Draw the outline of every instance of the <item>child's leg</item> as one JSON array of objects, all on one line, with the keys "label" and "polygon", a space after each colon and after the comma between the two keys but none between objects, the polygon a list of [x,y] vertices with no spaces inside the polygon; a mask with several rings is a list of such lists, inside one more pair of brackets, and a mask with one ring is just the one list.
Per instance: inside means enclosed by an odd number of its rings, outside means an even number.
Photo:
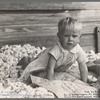
[{"label": "child's leg", "polygon": [[[90,71],[88,75],[88,82],[97,82],[97,74],[99,73],[97,72],[97,65],[94,63],[93,62],[88,62],[87,65],[89,71]],[[92,72],[92,74],[90,72]],[[95,73],[93,74],[93,73]],[[94,75],[95,74],[95,75]]]}]

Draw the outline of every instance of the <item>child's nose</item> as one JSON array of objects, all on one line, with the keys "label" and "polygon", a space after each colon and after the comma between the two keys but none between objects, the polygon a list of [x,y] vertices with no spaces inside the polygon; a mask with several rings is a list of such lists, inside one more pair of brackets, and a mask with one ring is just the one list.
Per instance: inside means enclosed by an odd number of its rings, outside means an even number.
[{"label": "child's nose", "polygon": [[74,39],[73,38],[72,36],[69,36],[69,39],[70,41]]}]

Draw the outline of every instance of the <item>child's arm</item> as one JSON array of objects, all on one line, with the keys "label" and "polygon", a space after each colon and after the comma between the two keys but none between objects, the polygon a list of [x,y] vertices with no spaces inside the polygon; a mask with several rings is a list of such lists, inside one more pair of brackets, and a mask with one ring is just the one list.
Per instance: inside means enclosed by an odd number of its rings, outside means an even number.
[{"label": "child's arm", "polygon": [[81,78],[83,82],[87,82],[88,71],[87,66],[85,60],[83,61],[80,63],[79,62],[79,66],[81,77]]},{"label": "child's arm", "polygon": [[56,60],[50,53],[49,58],[49,59],[47,67],[47,76],[46,74],[47,79],[52,80],[53,80],[54,74],[54,69],[56,64]]}]

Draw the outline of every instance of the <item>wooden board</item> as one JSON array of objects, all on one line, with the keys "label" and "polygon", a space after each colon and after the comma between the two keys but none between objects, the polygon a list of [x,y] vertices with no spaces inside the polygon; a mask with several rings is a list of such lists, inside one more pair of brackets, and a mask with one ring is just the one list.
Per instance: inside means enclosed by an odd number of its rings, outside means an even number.
[{"label": "wooden board", "polygon": [[[0,37],[0,42],[3,43],[1,42],[8,43],[12,43],[10,44],[19,43],[24,43],[33,42],[35,44],[36,43],[37,44],[41,43],[41,45],[50,46],[51,43],[53,45],[58,39],[56,35],[44,35],[46,34],[39,36],[41,35],[36,34],[36,35],[31,33],[17,33],[15,34],[11,33],[9,34],[4,34],[6,35],[2,34]],[[94,37],[95,36],[91,35],[87,37],[87,35],[83,35],[81,38],[81,40],[80,45],[84,46],[88,46],[95,45]],[[30,37],[29,35],[30,34]]]},{"label": "wooden board", "polygon": [[[7,44],[18,44],[31,43],[32,45],[39,46],[45,46],[47,47],[53,45],[56,40],[57,29],[57,25],[59,20],[66,15],[66,12],[61,12],[63,13],[44,13],[26,14],[1,14],[0,17],[0,38],[1,46]],[[83,46],[91,46],[94,50],[95,46],[94,33],[94,30],[96,26],[100,26],[100,22],[95,21],[93,22],[87,20],[83,17],[85,21],[83,23],[83,27],[82,34],[87,34],[87,36],[83,36],[80,44]],[[78,15],[80,15],[80,18],[85,14],[87,15],[88,11],[90,15],[91,12],[96,12],[93,10],[85,11],[83,10],[78,12],[78,10],[74,11],[67,12],[69,13],[67,14],[71,13],[69,14],[75,15],[76,11],[77,12],[77,17],[79,17]],[[93,13],[92,16],[94,17]],[[99,12],[98,10],[97,12]],[[79,13],[81,14],[78,14]],[[89,34],[91,35],[88,35]],[[94,45],[94,48],[93,47]]]},{"label": "wooden board", "polygon": [[90,52],[88,51],[93,50],[95,53],[96,51],[96,47],[94,46],[82,46],[82,47],[85,52]]},{"label": "wooden board", "polygon": [[22,2],[18,3],[17,1],[17,3],[11,2],[5,3],[1,2],[0,5],[0,10],[38,10],[36,9],[41,10],[59,10],[74,9],[100,9],[100,3],[98,2],[68,2],[64,0],[62,0],[59,2],[56,0],[52,1],[54,0],[46,2],[42,1],[35,0],[35,3],[34,1],[32,2]]},{"label": "wooden board", "polygon": [[26,21],[24,20],[28,21],[26,20],[31,21],[36,21],[36,23],[38,19],[40,19],[39,22],[40,20],[43,24],[44,20],[46,21],[50,21],[54,22],[53,21],[55,22],[53,23],[58,22],[59,19],[64,18],[67,16],[71,16],[75,18],[77,18],[81,21],[84,22],[88,21],[86,22],[91,21],[100,21],[100,10],[76,10],[72,11],[68,10],[64,11],[54,12],[53,11],[49,12],[49,11],[45,13],[43,12],[40,13],[37,9],[35,12],[30,13],[29,14],[27,10],[24,14],[23,12],[18,13],[14,12],[10,14],[8,13],[4,14],[0,14],[0,22],[4,22],[8,21],[8,20],[13,22],[14,21]]},{"label": "wooden board", "polygon": [[[94,36],[95,34],[95,27],[100,26],[100,10],[81,10],[77,9],[71,10],[72,6],[69,7],[71,7],[70,9],[65,11],[63,10],[59,10],[59,8],[56,12],[54,9],[50,10],[50,13],[47,9],[47,11],[37,9],[32,12],[32,10],[27,8],[29,10],[25,10],[25,9],[9,13],[10,12],[4,12],[7,10],[1,10],[0,19],[0,47],[7,44],[12,44],[10,45],[17,44],[24,44],[29,43],[36,46],[47,46],[45,47],[51,46],[56,42],[57,38],[56,36],[58,28],[57,29],[57,25],[60,19],[65,17],[67,16],[71,16],[77,18],[81,21],[83,25],[82,34],[84,34],[81,39],[80,45],[85,48],[86,51],[90,49],[96,50],[96,45]],[[17,3],[14,7],[18,7]],[[72,3],[76,5],[78,3]],[[88,3],[87,3],[88,5],[90,4]],[[8,7],[11,5],[7,4],[9,5]],[[22,4],[21,4],[19,5],[24,5]],[[11,11],[10,8],[9,11]],[[31,3],[30,6],[31,8]],[[83,2],[82,4],[84,4]],[[92,7],[92,4],[91,5]],[[3,12],[5,13],[2,13]]]},{"label": "wooden board", "polygon": [[[48,47],[54,45],[55,42],[56,44],[57,38],[56,36],[38,36],[28,37],[24,37],[27,35],[20,36],[20,35],[16,37],[15,36],[13,37],[9,37],[10,35],[7,36],[3,37],[5,38],[0,38],[0,47],[4,45],[8,45],[6,44],[11,45],[13,45],[18,44],[23,45],[28,43],[35,46],[39,46],[42,47],[43,46]],[[89,39],[86,37],[82,38],[84,37],[82,37],[80,44],[83,48],[84,47],[85,52],[86,51],[93,50],[95,51],[95,43],[93,37],[94,36],[90,36],[90,39]]]},{"label": "wooden board", "polygon": [[[82,33],[85,34],[94,33],[94,28],[98,26],[100,26],[100,10],[94,11],[96,10],[89,10],[83,11],[85,10],[80,11],[76,10],[77,11],[71,11],[59,13],[46,13],[30,14],[2,14],[0,16],[0,32],[5,32],[8,28],[8,32],[10,30],[13,32],[21,32],[19,31],[33,32],[38,30],[42,31],[42,32],[46,30],[50,31],[50,33],[53,32],[52,34],[58,33],[57,32],[57,25],[60,19],[65,17],[68,16],[72,16],[77,18],[82,21],[83,25],[83,28]],[[88,16],[89,15],[91,16]]]},{"label": "wooden board", "polygon": [[[3,34],[8,33],[9,35],[10,31],[12,34],[12,32],[16,34],[17,31],[19,33],[24,32],[29,33],[33,32],[34,35],[36,33],[41,35],[47,33],[48,35],[53,34],[51,35],[56,35],[56,34],[58,31],[57,23],[47,22],[43,21],[46,22],[44,24],[40,23],[38,24],[37,22],[37,25],[34,21],[29,23],[30,22],[24,22],[23,24],[23,20],[21,24],[19,21],[19,24],[17,24],[18,22],[14,24],[12,22],[9,22],[9,24],[13,24],[14,25],[6,25],[8,23],[4,23],[6,24],[4,25],[0,25],[0,35]],[[95,23],[89,22],[91,23],[86,22],[88,23],[83,23],[82,35],[83,34],[93,34],[95,29],[95,27],[98,27],[96,26],[100,27],[100,23],[98,22],[93,22]]]}]

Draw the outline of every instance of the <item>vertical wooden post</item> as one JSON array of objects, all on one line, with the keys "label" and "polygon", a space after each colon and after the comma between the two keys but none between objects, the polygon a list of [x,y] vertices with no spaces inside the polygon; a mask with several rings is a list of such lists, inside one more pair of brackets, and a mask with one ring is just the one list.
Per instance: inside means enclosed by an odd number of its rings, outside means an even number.
[{"label": "vertical wooden post", "polygon": [[96,27],[96,35],[95,33],[96,37],[95,36],[96,44],[96,53],[98,53],[99,52],[100,54],[100,28],[98,27]]}]

